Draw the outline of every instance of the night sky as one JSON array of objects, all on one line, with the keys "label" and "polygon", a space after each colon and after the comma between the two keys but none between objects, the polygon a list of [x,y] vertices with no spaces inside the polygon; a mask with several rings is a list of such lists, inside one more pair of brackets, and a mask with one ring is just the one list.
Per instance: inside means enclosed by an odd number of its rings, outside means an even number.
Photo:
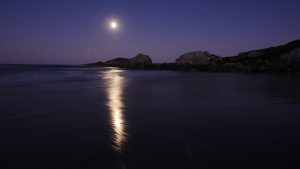
[{"label": "night sky", "polygon": [[[139,53],[144,53],[150,55],[154,62],[173,62],[179,55],[191,51],[204,50],[222,56],[235,55],[240,52],[283,44],[300,38],[300,0],[146,0],[43,0],[0,0],[0,63],[66,64],[80,64],[106,60],[118,57],[132,57]],[[120,26],[118,30],[113,31],[108,28],[108,21],[113,18],[119,21]]]}]

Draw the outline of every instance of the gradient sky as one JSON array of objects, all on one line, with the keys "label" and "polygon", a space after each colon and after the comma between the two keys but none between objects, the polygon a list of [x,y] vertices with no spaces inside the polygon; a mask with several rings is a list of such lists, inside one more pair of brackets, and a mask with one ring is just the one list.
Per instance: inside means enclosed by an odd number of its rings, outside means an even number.
[{"label": "gradient sky", "polygon": [[[204,50],[222,56],[235,55],[240,52],[283,44],[300,38],[300,0],[294,0],[130,0],[0,0],[0,63],[80,64],[106,60],[118,57],[132,57],[139,53],[144,53],[150,55],[154,62],[173,62],[179,55],[191,51]],[[119,31],[113,32],[107,28],[107,20],[114,17],[120,21],[121,26]]]}]

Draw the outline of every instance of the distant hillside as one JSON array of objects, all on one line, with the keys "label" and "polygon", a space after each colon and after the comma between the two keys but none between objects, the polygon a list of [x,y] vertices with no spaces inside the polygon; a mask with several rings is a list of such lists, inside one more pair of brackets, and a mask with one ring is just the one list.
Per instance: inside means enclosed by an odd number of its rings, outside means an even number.
[{"label": "distant hillside", "polygon": [[273,47],[255,50],[240,53],[236,56],[223,58],[223,60],[218,63],[222,65],[222,71],[234,70],[233,71],[239,70],[237,71],[258,72],[300,72],[300,40],[296,40],[291,42],[284,45]]},{"label": "distant hillside", "polygon": [[224,58],[225,60],[229,60],[241,62],[249,62],[261,60],[280,60],[282,55],[289,52],[290,51],[294,50],[292,49],[300,48],[300,40],[296,40],[294,41],[293,41],[284,45],[273,47],[255,50],[250,51],[246,52],[239,53],[238,56]]}]

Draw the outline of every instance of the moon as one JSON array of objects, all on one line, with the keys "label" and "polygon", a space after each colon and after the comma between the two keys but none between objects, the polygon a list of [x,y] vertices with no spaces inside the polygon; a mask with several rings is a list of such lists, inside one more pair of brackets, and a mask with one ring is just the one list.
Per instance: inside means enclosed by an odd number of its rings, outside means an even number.
[{"label": "moon", "polygon": [[109,26],[111,30],[117,30],[119,28],[119,24],[117,20],[112,20],[109,22]]}]

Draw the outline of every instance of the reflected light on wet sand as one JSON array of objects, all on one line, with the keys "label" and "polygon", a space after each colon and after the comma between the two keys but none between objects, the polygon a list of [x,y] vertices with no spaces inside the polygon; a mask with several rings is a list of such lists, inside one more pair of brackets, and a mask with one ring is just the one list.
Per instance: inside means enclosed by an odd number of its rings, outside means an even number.
[{"label": "reflected light on wet sand", "polygon": [[108,70],[104,73],[104,77],[106,84],[106,88],[108,100],[107,105],[110,111],[110,122],[113,132],[113,147],[116,151],[121,153],[123,149],[123,145],[126,140],[127,135],[125,127],[126,126],[126,122],[124,118],[123,110],[124,106],[123,101],[123,90],[125,81],[124,77],[121,76],[122,70],[112,68],[112,69]]}]

